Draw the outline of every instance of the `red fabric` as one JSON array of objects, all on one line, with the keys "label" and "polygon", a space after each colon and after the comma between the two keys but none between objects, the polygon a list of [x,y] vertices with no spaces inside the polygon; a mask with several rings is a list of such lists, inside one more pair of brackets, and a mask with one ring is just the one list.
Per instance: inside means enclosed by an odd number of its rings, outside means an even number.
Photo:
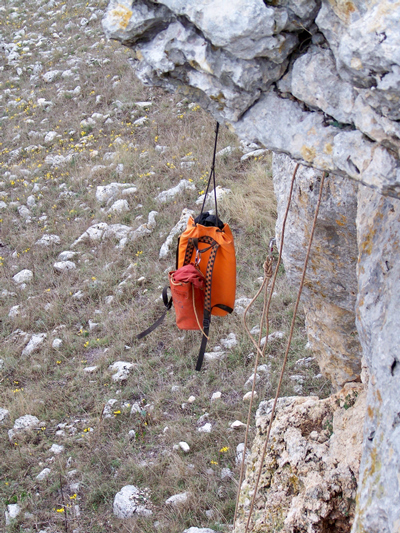
[{"label": "red fabric", "polygon": [[188,282],[193,284],[195,288],[201,289],[205,289],[205,279],[203,275],[193,264],[189,264],[180,268],[173,273],[173,278],[174,282]]}]

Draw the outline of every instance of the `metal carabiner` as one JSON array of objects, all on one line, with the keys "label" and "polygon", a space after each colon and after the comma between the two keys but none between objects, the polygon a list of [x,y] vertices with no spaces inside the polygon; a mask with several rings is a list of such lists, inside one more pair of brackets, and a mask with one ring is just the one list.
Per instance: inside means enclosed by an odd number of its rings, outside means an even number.
[{"label": "metal carabiner", "polygon": [[275,238],[271,238],[269,243],[269,247],[270,253],[272,253],[274,248],[275,245],[276,247],[276,238],[274,237]]},{"label": "metal carabiner", "polygon": [[196,249],[195,264],[195,266],[198,266],[200,264],[201,260],[201,255],[198,249]]}]

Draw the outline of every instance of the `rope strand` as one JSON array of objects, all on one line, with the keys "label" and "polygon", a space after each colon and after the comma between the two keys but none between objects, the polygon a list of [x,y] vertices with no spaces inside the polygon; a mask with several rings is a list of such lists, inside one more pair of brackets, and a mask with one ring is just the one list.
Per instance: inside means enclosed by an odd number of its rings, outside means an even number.
[{"label": "rope strand", "polygon": [[[278,259],[271,285],[268,301],[265,307],[265,303],[268,285],[267,280],[267,274],[272,273],[272,258],[266,258],[271,260],[266,269],[266,262],[264,265],[264,280],[262,285],[256,295],[247,307],[244,313],[243,320],[245,329],[251,340],[256,347],[257,353],[255,362],[251,396],[250,399],[245,436],[244,449],[241,465],[239,482],[235,508],[234,523],[236,523],[241,485],[243,481],[245,461],[245,453],[247,448],[248,438],[256,380],[256,373],[260,355],[264,357],[269,331],[269,324],[268,317],[270,305],[278,271],[280,265],[282,254],[285,231],[286,223],[290,207],[295,179],[299,165],[299,163],[297,163],[293,172],[287,205],[282,225],[281,242]],[[261,321],[259,340],[258,346],[255,342],[246,324],[246,316],[249,309],[264,288],[265,284],[267,284],[265,292],[263,315]],[[262,353],[259,347],[261,341],[262,327],[265,318],[267,327],[266,332],[266,340],[263,352]]]},{"label": "rope strand", "polygon": [[250,509],[245,529],[245,533],[249,532],[249,526],[253,511],[263,466],[271,431],[273,419],[275,414],[276,406],[279,396],[285,370],[294,329],[297,312],[303,287],[311,249],[319,209],[321,202],[324,183],[326,172],[324,172],[321,181],[319,195],[315,211],[314,218],[305,259],[303,267],[301,279],[297,297],[294,309],[290,331],[279,380],[277,389],[270,417],[266,438],[263,449],[257,478],[251,502]]}]

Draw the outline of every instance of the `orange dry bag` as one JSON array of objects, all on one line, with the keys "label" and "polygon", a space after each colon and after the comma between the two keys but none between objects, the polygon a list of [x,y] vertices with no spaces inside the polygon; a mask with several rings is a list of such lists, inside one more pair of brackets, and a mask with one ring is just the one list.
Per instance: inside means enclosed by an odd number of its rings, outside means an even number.
[{"label": "orange dry bag", "polygon": [[[179,328],[185,330],[201,330],[203,335],[196,368],[199,372],[201,368],[209,333],[211,315],[224,316],[233,311],[235,299],[236,283],[236,262],[233,236],[228,224],[224,224],[218,216],[215,175],[215,158],[219,125],[217,122],[213,161],[200,215],[196,218],[190,217],[186,229],[179,239],[177,253],[177,261],[176,270],[169,273],[170,289],[173,297],[168,300],[167,291],[168,287],[164,288],[162,295],[166,311],[154,324],[137,336],[140,340],[160,325],[173,302],[176,313],[176,323]],[[215,215],[203,211],[211,181],[213,179],[215,208]]]}]

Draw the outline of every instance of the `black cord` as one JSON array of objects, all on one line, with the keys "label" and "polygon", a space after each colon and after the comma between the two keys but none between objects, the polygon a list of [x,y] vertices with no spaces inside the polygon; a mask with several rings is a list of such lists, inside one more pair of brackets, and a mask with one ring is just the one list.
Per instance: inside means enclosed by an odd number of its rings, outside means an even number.
[{"label": "black cord", "polygon": [[219,226],[219,221],[217,203],[216,185],[215,172],[215,167],[216,153],[218,136],[219,128],[219,123],[217,122],[216,124],[214,149],[212,162],[211,169],[206,190],[201,210],[200,217],[202,213],[203,213],[211,181],[213,178],[214,192],[215,209],[216,215],[216,225]]}]

